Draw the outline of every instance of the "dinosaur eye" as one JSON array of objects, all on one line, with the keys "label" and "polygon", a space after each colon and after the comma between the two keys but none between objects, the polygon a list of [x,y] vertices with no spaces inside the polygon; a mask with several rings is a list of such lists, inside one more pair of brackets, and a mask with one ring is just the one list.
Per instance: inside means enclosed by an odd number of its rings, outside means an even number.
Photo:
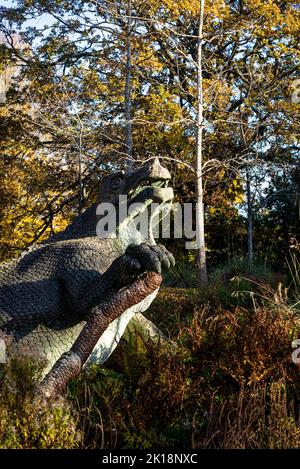
[{"label": "dinosaur eye", "polygon": [[110,185],[112,190],[117,190],[121,187],[123,179],[121,178],[123,177],[118,176],[114,178],[113,178]]}]

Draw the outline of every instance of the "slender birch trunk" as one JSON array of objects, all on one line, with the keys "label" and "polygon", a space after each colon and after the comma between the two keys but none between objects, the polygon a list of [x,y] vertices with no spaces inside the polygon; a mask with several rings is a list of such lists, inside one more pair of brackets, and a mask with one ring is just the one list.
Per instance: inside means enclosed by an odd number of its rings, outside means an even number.
[{"label": "slender birch trunk", "polygon": [[253,218],[252,201],[251,186],[250,173],[248,168],[247,167],[246,176],[246,183],[247,205],[247,256],[248,264],[252,266],[253,260]]},{"label": "slender birch trunk", "polygon": [[128,0],[127,9],[127,21],[126,44],[126,73],[125,96],[125,109],[126,131],[125,141],[127,160],[126,158],[127,168],[130,170],[132,167],[132,149],[133,145],[132,140],[132,132],[131,109],[131,86],[132,64],[131,40],[132,26],[132,4],[131,0]]},{"label": "slender birch trunk", "polygon": [[205,244],[205,217],[203,195],[203,177],[202,173],[203,167],[203,90],[202,67],[203,37],[204,4],[204,0],[200,0],[199,26],[198,35],[197,60],[197,136],[196,159],[196,179],[195,183],[196,193],[196,228],[198,244],[197,259],[197,263],[199,280],[201,285],[207,285],[207,279],[206,251]]},{"label": "slender birch trunk", "polygon": [[84,191],[82,178],[83,174],[83,172],[82,165],[83,167],[82,158],[82,154],[83,146],[82,142],[83,134],[83,124],[78,114],[77,115],[78,125],[79,127],[78,132],[79,130],[78,141],[78,175],[79,193],[78,214],[80,215],[82,212],[84,201]]}]

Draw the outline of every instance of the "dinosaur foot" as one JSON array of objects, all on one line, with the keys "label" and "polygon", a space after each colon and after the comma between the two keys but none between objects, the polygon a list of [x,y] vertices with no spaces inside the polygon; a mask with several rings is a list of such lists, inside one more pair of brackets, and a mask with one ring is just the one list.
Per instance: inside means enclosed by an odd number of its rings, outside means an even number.
[{"label": "dinosaur foot", "polygon": [[136,273],[141,273],[145,271],[152,271],[161,274],[162,270],[166,271],[175,265],[175,260],[172,254],[162,245],[152,245],[145,243],[138,245],[130,245],[126,250],[125,255],[128,256],[128,260],[131,265],[134,265],[138,272]]},{"label": "dinosaur foot", "polygon": [[131,283],[140,275],[145,272],[153,272],[161,275],[162,270],[168,270],[176,264],[173,256],[163,245],[152,245],[145,243],[138,245],[131,245],[126,249],[125,254],[115,260],[105,275],[110,279],[112,278],[115,288],[119,289]]}]

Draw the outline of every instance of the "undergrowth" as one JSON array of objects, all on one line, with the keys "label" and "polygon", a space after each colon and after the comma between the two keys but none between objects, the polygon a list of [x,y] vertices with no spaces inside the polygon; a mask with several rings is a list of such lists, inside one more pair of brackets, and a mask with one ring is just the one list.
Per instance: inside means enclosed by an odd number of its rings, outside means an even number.
[{"label": "undergrowth", "polygon": [[[69,384],[67,396],[47,404],[43,402],[37,407],[33,400],[34,383],[39,371],[33,363],[14,362],[1,370],[0,403],[0,439],[2,448],[59,448],[63,447],[102,448],[282,448],[300,448],[299,404],[300,400],[300,366],[292,362],[292,342],[300,336],[300,325],[297,311],[289,301],[289,293],[280,280],[275,289],[275,277],[267,279],[258,275],[248,278],[242,273],[229,283],[226,302],[221,305],[219,301],[218,283],[206,290],[205,300],[196,289],[170,288],[162,289],[147,315],[173,340],[154,341],[132,332],[129,340],[121,342],[104,368],[94,365]],[[235,290],[234,281],[240,288]]]},{"label": "undergrowth", "polygon": [[1,364],[0,375],[0,449],[48,449],[75,448],[80,446],[81,436],[78,426],[78,420],[75,409],[62,397],[52,401],[46,401],[35,398],[35,385],[41,374],[43,363],[31,357],[18,358],[14,357],[5,365]]},{"label": "undergrowth", "polygon": [[192,320],[179,331],[176,348],[163,343],[157,344],[133,334],[130,345],[118,351],[118,371],[105,370],[95,366],[80,377],[70,388],[70,395],[76,398],[78,407],[81,411],[85,437],[84,443],[85,447],[166,448],[190,447],[197,448],[279,448],[300,446],[299,408],[300,388],[300,368],[291,362],[291,342],[300,332],[299,323],[296,317],[280,306],[260,307],[251,311],[241,308],[231,312],[221,309],[213,312],[209,307],[199,310],[195,309]]}]

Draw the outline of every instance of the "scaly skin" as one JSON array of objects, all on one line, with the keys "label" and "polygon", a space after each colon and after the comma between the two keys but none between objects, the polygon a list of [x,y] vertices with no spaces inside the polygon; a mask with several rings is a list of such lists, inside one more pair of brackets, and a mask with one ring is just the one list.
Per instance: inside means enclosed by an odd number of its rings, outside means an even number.
[{"label": "scaly skin", "polygon": [[[153,271],[158,273],[174,264],[173,256],[163,247],[154,245],[150,229],[150,238],[143,238],[131,221],[125,219],[118,228],[118,238],[98,239],[95,230],[97,221],[95,204],[77,219],[62,233],[40,246],[36,246],[16,260],[0,266],[0,331],[10,338],[12,351],[23,354],[28,353],[46,358],[45,375],[62,355],[70,350],[88,320],[90,314],[102,305],[115,292],[132,283],[142,272]],[[137,201],[141,202],[146,206],[152,201],[164,203],[171,201],[173,191],[169,188],[153,187],[151,182],[166,181],[170,178],[168,171],[156,160],[132,173],[105,178],[100,188],[100,199],[116,204],[120,194],[129,196],[129,205]],[[156,295],[157,291],[120,313],[120,318],[108,318],[109,327],[100,338],[90,357],[101,363],[106,359],[115,347],[129,321],[135,313],[145,311]]]},{"label": "scaly skin", "polygon": [[70,380],[78,376],[96,344],[103,333],[107,328],[112,320],[118,318],[123,311],[133,306],[143,300],[146,296],[150,295],[159,288],[162,278],[160,274],[152,272],[145,272],[131,284],[112,294],[109,299],[94,307],[91,312],[87,322],[69,352],[62,355],[49,372],[37,388],[37,394],[48,398],[56,395],[62,392]]}]

